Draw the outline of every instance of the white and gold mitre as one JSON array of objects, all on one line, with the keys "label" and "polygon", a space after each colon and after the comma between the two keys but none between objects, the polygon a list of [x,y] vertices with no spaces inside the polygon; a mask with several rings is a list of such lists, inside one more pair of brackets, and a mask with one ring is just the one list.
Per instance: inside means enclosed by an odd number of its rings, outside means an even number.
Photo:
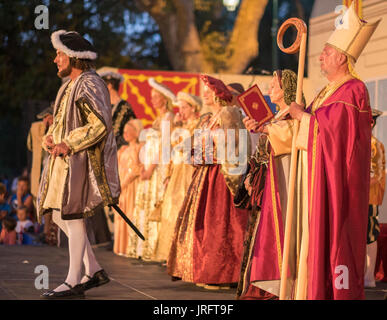
[{"label": "white and gold mitre", "polygon": [[382,19],[377,20],[376,22],[370,23],[360,19],[356,13],[354,5],[354,1],[345,13],[339,24],[327,42],[330,45],[352,58],[355,63],[381,20]]}]

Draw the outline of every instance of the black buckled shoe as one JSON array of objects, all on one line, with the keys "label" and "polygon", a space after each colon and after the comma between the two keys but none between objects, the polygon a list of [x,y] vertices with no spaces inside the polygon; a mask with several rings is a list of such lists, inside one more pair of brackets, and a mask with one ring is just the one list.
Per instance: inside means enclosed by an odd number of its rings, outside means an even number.
[{"label": "black buckled shoe", "polygon": [[109,282],[110,280],[106,272],[102,269],[99,271],[98,271],[91,277],[88,275],[85,276],[89,278],[89,280],[88,281],[82,284],[83,290],[85,291],[90,289],[96,287],[103,285]]},{"label": "black buckled shoe", "polygon": [[68,290],[57,292],[53,290],[52,290],[45,292],[41,295],[41,298],[46,299],[53,299],[51,300],[58,299],[81,299],[85,298],[84,290],[81,283],[73,287],[69,284],[65,282],[63,283],[70,288]]}]

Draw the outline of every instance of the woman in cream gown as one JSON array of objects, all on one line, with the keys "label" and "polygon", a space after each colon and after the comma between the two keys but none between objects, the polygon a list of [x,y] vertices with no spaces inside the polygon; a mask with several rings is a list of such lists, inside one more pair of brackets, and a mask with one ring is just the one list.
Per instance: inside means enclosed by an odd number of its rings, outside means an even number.
[{"label": "woman in cream gown", "polygon": [[[141,146],[138,141],[138,136],[143,128],[141,120],[137,119],[133,119],[126,123],[124,127],[123,138],[130,144],[127,146],[122,146],[118,152],[118,165],[121,188],[121,192],[119,200],[119,206],[126,214],[130,220],[132,220],[135,201],[136,192],[142,167],[139,157],[139,153]],[[113,252],[119,255],[126,256],[128,255],[129,242],[129,234],[133,232],[127,224],[118,213],[115,213],[114,222],[114,243]]]},{"label": "woman in cream gown", "polygon": [[131,233],[129,239],[130,243],[129,252],[129,257],[140,258],[146,261],[155,261],[155,254],[160,226],[160,215],[154,213],[158,211],[165,191],[165,182],[167,175],[169,163],[165,165],[162,161],[162,132],[168,125],[172,131],[172,123],[174,115],[172,111],[172,104],[176,99],[175,95],[165,86],[150,78],[148,82],[151,87],[151,99],[153,107],[157,110],[158,115],[149,130],[144,130],[140,137],[140,141],[146,141],[140,152],[140,158],[143,164],[143,168],[140,174],[140,181],[137,190],[135,202],[135,208],[133,216],[133,222],[145,237],[144,241],[138,238],[135,233]]},{"label": "woman in cream gown", "polygon": [[187,191],[192,180],[192,175],[194,170],[193,166],[189,164],[191,148],[184,148],[185,142],[189,142],[194,133],[194,130],[199,122],[199,112],[201,108],[201,99],[193,95],[183,92],[179,92],[177,96],[177,104],[179,107],[179,112],[182,119],[182,124],[181,128],[176,128],[172,134],[171,141],[172,147],[176,149],[172,156],[170,169],[167,187],[161,208],[161,223],[156,253],[156,259],[163,262],[167,260],[171,244],[174,234],[175,226],[177,217]]}]

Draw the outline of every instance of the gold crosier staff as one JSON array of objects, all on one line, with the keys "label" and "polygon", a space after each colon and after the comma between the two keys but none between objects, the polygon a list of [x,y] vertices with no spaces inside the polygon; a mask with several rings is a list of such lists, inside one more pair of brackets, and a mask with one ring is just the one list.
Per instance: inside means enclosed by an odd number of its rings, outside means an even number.
[{"label": "gold crosier staff", "polygon": [[[302,104],[303,81],[305,61],[307,34],[307,26],[303,20],[296,18],[290,18],[283,23],[280,28],[277,35],[277,43],[281,51],[288,54],[293,54],[299,52],[299,59],[297,79],[296,104]],[[296,175],[297,157],[296,140],[299,129],[299,120],[294,120],[294,126],[291,151],[290,174],[289,181],[286,217],[284,241],[280,288],[280,300],[286,300],[288,270],[289,258],[290,238],[292,230],[293,211],[295,184]],[[297,29],[297,38],[291,46],[286,49],[283,45],[283,37],[287,29],[292,26]],[[306,279],[301,280],[305,281]]]}]

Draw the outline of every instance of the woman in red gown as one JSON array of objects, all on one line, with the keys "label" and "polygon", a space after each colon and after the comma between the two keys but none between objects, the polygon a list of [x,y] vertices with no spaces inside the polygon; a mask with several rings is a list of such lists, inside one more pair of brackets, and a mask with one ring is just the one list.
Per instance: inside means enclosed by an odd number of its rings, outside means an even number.
[{"label": "woman in red gown", "polygon": [[[203,103],[211,108],[212,113],[203,115],[199,127],[203,130],[201,136],[197,130],[194,135],[195,152],[193,157],[196,168],[193,174],[193,179],[179,213],[175,229],[175,233],[168,260],[168,272],[172,277],[202,285],[209,289],[220,289],[238,281],[243,248],[243,240],[247,219],[247,211],[234,208],[233,198],[239,183],[240,178],[246,168],[250,146],[250,139],[242,121],[242,116],[238,107],[229,105],[232,100],[232,95],[222,81],[202,74],[201,79],[204,85]],[[234,148],[237,159],[233,164],[228,154]],[[236,139],[230,139],[233,131]],[[206,135],[213,137],[213,139],[205,139]],[[226,157],[219,156],[223,150]]]}]

